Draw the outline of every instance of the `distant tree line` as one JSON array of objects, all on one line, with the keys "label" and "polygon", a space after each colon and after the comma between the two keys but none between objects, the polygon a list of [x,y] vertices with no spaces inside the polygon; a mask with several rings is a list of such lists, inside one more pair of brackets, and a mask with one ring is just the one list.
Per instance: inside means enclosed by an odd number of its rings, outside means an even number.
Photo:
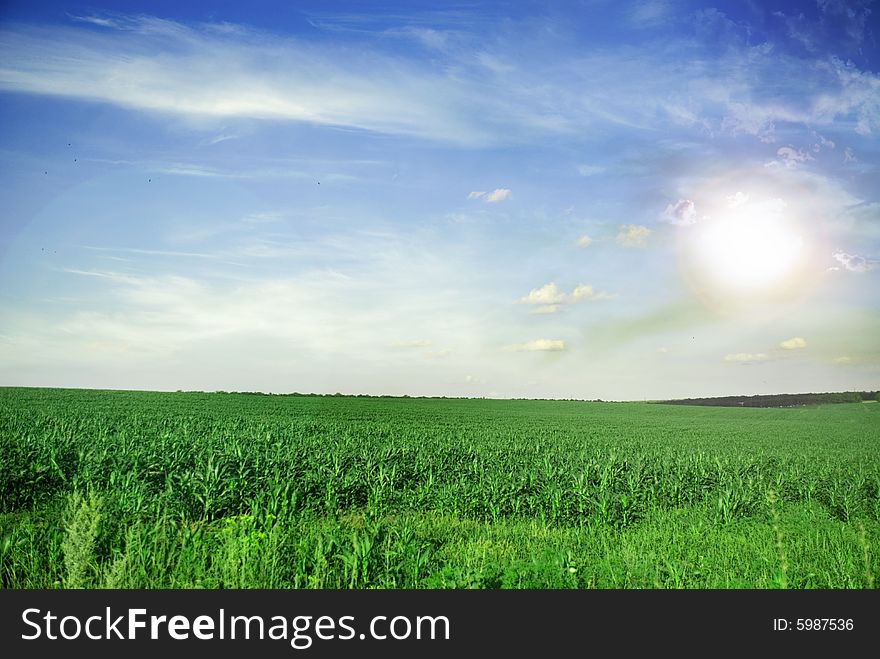
[{"label": "distant tree line", "polygon": [[[834,403],[853,403],[876,400],[880,403],[880,391],[865,391],[861,392],[815,393],[714,397],[646,401],[651,403],[663,404],[744,407],[793,407]],[[299,392],[277,393],[254,391],[230,391],[218,390],[214,392],[177,390],[177,393],[208,393],[276,397],[332,397],[388,399],[399,398],[434,399],[447,400],[484,399],[486,397],[426,396],[412,396],[405,394],[400,396],[382,395],[330,393],[303,393]],[[532,400],[541,400],[606,403],[616,401],[606,401],[602,399],[548,399],[512,398],[517,401]]]},{"label": "distant tree line", "polygon": [[696,398],[656,401],[665,404],[716,406],[743,407],[794,407],[810,405],[841,403],[859,403],[863,401],[880,400],[880,391],[817,393],[785,394]]}]

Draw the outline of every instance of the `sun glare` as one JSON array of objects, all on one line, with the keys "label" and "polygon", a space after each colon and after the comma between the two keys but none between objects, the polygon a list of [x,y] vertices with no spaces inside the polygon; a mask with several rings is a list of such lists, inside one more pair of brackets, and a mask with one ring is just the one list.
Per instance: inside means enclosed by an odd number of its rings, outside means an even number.
[{"label": "sun glare", "polygon": [[691,233],[686,267],[689,279],[696,290],[716,300],[723,299],[755,300],[791,291],[798,283],[798,273],[805,262],[808,249],[804,238],[798,228],[780,213],[758,208],[739,208],[712,218],[706,218]]},{"label": "sun glare", "polygon": [[803,240],[778,220],[759,217],[727,217],[706,226],[699,238],[701,251],[708,273],[724,286],[738,290],[760,290],[780,284],[795,268],[803,250]]}]

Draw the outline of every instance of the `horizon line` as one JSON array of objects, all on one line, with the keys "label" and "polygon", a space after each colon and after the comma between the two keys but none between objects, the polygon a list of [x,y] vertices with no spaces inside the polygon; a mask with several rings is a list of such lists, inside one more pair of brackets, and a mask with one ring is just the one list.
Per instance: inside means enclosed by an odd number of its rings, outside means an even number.
[{"label": "horizon line", "polygon": [[875,393],[880,393],[880,387],[860,390],[810,392],[784,392],[765,394],[731,394],[716,396],[695,396],[679,398],[654,398],[620,399],[560,397],[543,397],[537,398],[519,397],[449,395],[344,393],[340,392],[325,393],[292,391],[288,392],[270,392],[255,390],[231,390],[217,389],[213,390],[155,389],[138,389],[64,386],[9,385],[1,384],[0,389],[34,389],[76,391],[92,391],[101,392],[173,394],[177,393],[192,394],[210,394],[297,397],[388,398],[413,399],[485,400],[546,401],[615,403],[656,403],[737,398],[751,398],[781,396],[792,396]]}]

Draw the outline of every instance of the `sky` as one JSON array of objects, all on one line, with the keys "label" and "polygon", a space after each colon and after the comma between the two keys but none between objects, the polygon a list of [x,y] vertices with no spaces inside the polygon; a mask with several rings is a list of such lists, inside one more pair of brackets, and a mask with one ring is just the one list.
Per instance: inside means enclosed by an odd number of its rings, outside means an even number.
[{"label": "sky", "polygon": [[880,5],[870,0],[694,2],[683,0],[470,3],[252,2],[4,3],[0,14],[0,385],[143,389],[629,400],[880,388]]}]

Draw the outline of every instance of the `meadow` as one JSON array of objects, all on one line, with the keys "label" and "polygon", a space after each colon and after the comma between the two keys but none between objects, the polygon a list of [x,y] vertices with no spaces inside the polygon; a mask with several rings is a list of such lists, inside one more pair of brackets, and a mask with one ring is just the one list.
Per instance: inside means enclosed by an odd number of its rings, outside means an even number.
[{"label": "meadow", "polygon": [[855,403],[781,409],[702,407],[633,403],[249,395],[2,388],[0,392],[0,585],[11,588],[876,588],[880,565],[880,404]]}]

